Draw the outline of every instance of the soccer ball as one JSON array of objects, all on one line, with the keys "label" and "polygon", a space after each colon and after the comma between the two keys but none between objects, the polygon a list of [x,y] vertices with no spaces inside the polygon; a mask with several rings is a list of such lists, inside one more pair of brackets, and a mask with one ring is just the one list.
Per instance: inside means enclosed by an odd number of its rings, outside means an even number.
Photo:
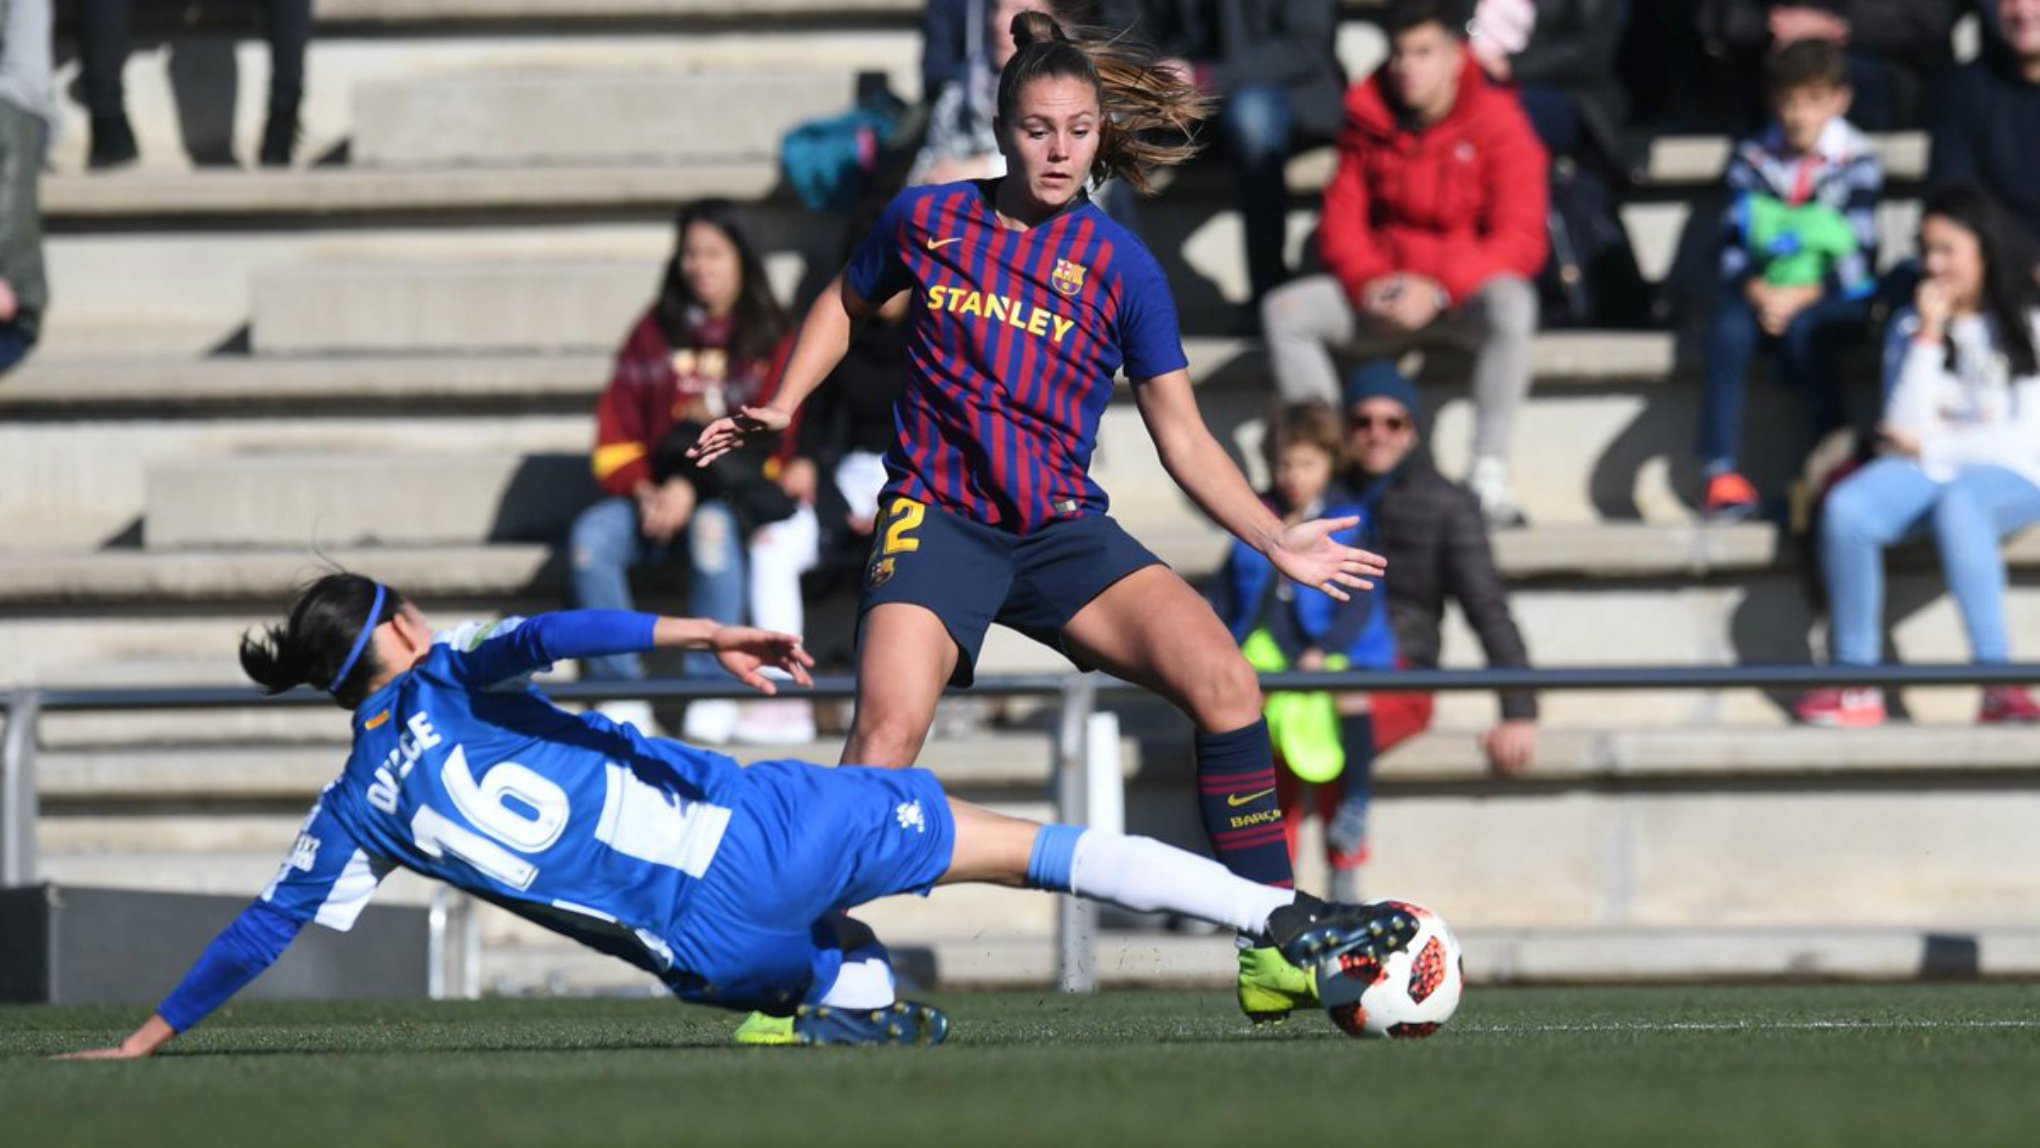
[{"label": "soccer ball", "polygon": [[1390,954],[1384,962],[1350,954],[1320,966],[1316,973],[1320,998],[1334,1024],[1350,1036],[1396,1039],[1421,1039],[1437,1031],[1455,1013],[1463,990],[1463,962],[1461,946],[1442,917],[1429,910],[1405,901],[1384,901],[1414,914],[1420,924],[1416,935],[1406,949]]}]

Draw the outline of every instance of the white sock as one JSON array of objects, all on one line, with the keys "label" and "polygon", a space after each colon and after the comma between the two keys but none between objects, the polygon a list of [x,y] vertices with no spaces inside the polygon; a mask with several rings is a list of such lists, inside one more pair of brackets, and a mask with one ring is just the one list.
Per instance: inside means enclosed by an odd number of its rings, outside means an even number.
[{"label": "white sock", "polygon": [[886,1008],[896,1001],[896,980],[888,960],[882,955],[859,958],[857,953],[846,953],[835,981],[819,1002],[823,1005],[836,1008],[864,1010]]},{"label": "white sock", "polygon": [[1077,840],[1070,866],[1069,889],[1074,894],[1139,912],[1175,912],[1250,934],[1265,934],[1271,912],[1294,901],[1294,891],[1245,880],[1216,862],[1146,837],[1121,836],[1090,830]]}]

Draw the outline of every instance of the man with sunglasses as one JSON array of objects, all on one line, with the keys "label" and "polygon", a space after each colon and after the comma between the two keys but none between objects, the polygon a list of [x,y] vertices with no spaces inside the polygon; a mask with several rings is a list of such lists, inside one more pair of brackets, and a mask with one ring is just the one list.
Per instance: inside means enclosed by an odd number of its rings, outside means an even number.
[{"label": "man with sunglasses", "polygon": [[[1346,382],[1344,397],[1352,489],[1373,505],[1378,534],[1368,543],[1385,558],[1391,574],[1383,580],[1400,662],[1425,669],[1438,665],[1446,594],[1456,599],[1492,667],[1527,667],[1527,649],[1509,609],[1506,590],[1494,563],[1479,502],[1471,492],[1441,475],[1421,447],[1417,418],[1419,407],[1415,386],[1388,361],[1372,361],[1356,369]],[[1497,773],[1516,774],[1530,767],[1535,751],[1537,704],[1533,693],[1514,691],[1501,694],[1501,720],[1481,737],[1482,750]],[[1428,693],[1378,694],[1371,704],[1378,750],[1384,750],[1429,728],[1435,703]]]}]

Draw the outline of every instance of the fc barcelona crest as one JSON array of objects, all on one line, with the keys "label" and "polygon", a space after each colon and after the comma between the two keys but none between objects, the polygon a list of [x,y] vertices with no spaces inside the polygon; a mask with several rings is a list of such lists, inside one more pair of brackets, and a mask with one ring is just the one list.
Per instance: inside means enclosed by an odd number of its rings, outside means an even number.
[{"label": "fc barcelona crest", "polygon": [[1064,259],[1058,259],[1053,270],[1052,283],[1056,290],[1067,296],[1076,296],[1084,286],[1087,270],[1083,265]]},{"label": "fc barcelona crest", "polygon": [[881,587],[891,580],[895,571],[895,560],[891,557],[885,557],[876,562],[873,566],[870,573],[870,586],[874,589]]}]

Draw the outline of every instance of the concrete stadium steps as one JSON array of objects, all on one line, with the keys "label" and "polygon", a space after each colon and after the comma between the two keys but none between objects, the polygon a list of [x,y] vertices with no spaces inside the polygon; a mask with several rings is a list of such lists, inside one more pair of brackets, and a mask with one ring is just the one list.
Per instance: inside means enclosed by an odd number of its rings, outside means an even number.
[{"label": "concrete stadium steps", "polygon": [[355,89],[352,162],[373,167],[553,164],[650,160],[715,162],[774,159],[782,136],[802,121],[837,114],[854,103],[855,89],[843,73],[622,74],[578,75],[517,71],[362,84]]},{"label": "concrete stadium steps", "polygon": [[[378,414],[372,401],[357,404],[354,412],[329,418],[292,417],[278,409],[261,416],[221,421],[159,419],[136,414],[84,424],[37,421],[0,421],[0,522],[13,552],[35,550],[76,552],[136,538],[148,505],[147,476],[151,467],[249,455],[306,460],[337,455],[469,453],[507,459],[586,452],[594,439],[590,413],[495,417],[449,414],[429,418],[405,413]],[[285,543],[308,548],[321,543],[319,521],[308,517]],[[334,491],[336,505],[344,492]]]},{"label": "concrete stadium steps", "polygon": [[[374,400],[377,411],[434,413],[453,408],[519,415],[572,412],[589,418],[608,377],[611,349],[565,353],[267,356],[231,354],[118,356],[36,355],[10,375],[0,391],[0,422],[28,420],[84,425],[135,410],[231,418],[279,409],[324,415],[360,411],[364,400]],[[1670,331],[1544,331],[1533,344],[1532,359],[1541,397],[1553,387],[1683,381],[1695,365]],[[1266,353],[1258,343],[1249,339],[1192,335],[1184,339],[1193,380],[1207,389],[1232,387],[1264,395],[1268,386]],[[1444,375],[1454,365],[1446,355],[1420,381]]]},{"label": "concrete stadium steps", "polygon": [[[394,516],[442,522],[468,542],[507,537],[490,526],[523,511],[496,501],[385,499],[353,495],[380,486],[376,465],[332,461],[348,457],[478,456],[479,467],[498,468],[549,456],[583,455],[592,441],[592,408],[609,372],[606,352],[547,355],[266,357],[37,360],[0,389],[0,525],[12,549],[80,550],[149,534],[149,512],[197,514],[148,487],[152,468],[270,469],[318,487],[320,514],[269,520],[261,538],[238,532],[217,540],[291,546],[341,543],[325,530],[352,513],[381,516],[380,530],[396,529]],[[1695,388],[1656,381],[1680,362],[1670,335],[1597,333],[1542,335],[1534,348],[1540,379],[1517,434],[1519,495],[1539,524],[1574,524],[1635,517],[1666,523],[1687,521],[1698,481],[1681,447],[1697,417]],[[1148,531],[1206,532],[1163,471],[1129,394],[1122,391],[1101,425],[1095,471],[1122,514]],[[1222,438],[1238,442],[1251,472],[1258,464],[1258,427],[1267,403],[1265,355],[1239,339],[1192,339],[1189,346],[1206,416]],[[1795,414],[1790,395],[1753,387],[1750,456],[1756,481],[1781,491],[1786,477],[1765,461],[1789,457]],[[1449,473],[1463,472],[1471,415],[1462,384],[1426,384],[1426,404],[1436,412],[1436,453]],[[1463,378],[1466,360],[1442,355],[1424,366],[1427,380]],[[211,526],[232,532],[248,526],[220,520]],[[523,537],[545,536],[535,521]]]},{"label": "concrete stadium steps", "polygon": [[[277,226],[304,221],[432,214],[524,213],[665,210],[688,198],[713,195],[753,202],[782,195],[775,159],[719,162],[650,160],[598,165],[551,163],[539,166],[389,168],[330,166],[296,169],[162,171],[148,168],[112,174],[51,173],[41,181],[41,202],[47,223],[71,233],[107,220],[161,227],[188,226],[218,217]],[[1714,192],[1732,141],[1722,136],[1655,137],[1643,169],[1643,202]],[[1903,133],[1876,138],[1888,175],[1900,194],[1925,177],[1927,142],[1923,134]],[[1230,192],[1222,169],[1206,164],[1162,175],[1160,197],[1219,202]],[[1313,200],[1335,171],[1336,152],[1323,146],[1297,155],[1287,166],[1288,187],[1304,201]]]},{"label": "concrete stadium steps", "polygon": [[[425,4],[383,3],[360,6],[361,18],[333,15],[333,4],[321,4],[320,27],[309,48],[300,164],[345,161],[351,143],[370,126],[357,118],[363,92],[374,87],[509,74],[567,77],[728,73],[829,75],[846,84],[858,72],[881,72],[904,99],[919,99],[919,5],[887,0],[723,4],[636,2],[505,4],[434,1]],[[124,69],[128,109],[138,135],[144,171],[252,162],[264,119],[268,57],[252,20],[228,4],[234,18],[198,9],[200,28],[142,17],[137,29],[141,46]],[[1355,75],[1371,70],[1384,53],[1383,38],[1371,25],[1349,19],[1338,32],[1340,58]],[[62,106],[66,122],[54,158],[60,171],[81,170],[86,146],[84,110],[67,99]],[[637,105],[615,118],[598,111],[590,119],[646,118],[645,113],[670,105]]]},{"label": "concrete stadium steps", "polygon": [[225,421],[284,410],[297,415],[460,412],[510,415],[575,414],[592,426],[594,406],[608,379],[612,361],[608,354],[572,354],[274,357],[239,355],[75,358],[60,356],[31,358],[0,387],[0,423],[35,422],[88,433],[91,423],[146,413],[160,417],[205,415]]},{"label": "concrete stadium steps", "polygon": [[[298,165],[348,163],[356,138],[368,124],[357,116],[379,114],[369,93],[410,84],[516,74],[570,78],[642,74],[683,77],[707,72],[827,76],[842,85],[844,95],[820,114],[845,109],[852,77],[859,72],[883,72],[894,90],[910,100],[919,98],[919,38],[917,17],[870,19],[853,8],[841,16],[796,23],[722,20],[714,24],[632,18],[539,35],[521,18],[493,28],[417,24],[399,30],[370,28],[321,31],[310,43]],[[128,112],[141,148],[140,172],[172,172],[253,163],[266,111],[267,50],[250,21],[234,29],[143,36],[124,71]],[[82,171],[88,139],[85,109],[67,99],[60,104],[66,127],[52,152],[53,167],[62,172]],[[626,107],[627,115],[591,108],[591,119],[647,121],[673,104],[645,103]],[[441,94],[422,87],[411,94],[434,99]],[[700,122],[699,114],[669,117]],[[698,102],[676,105],[697,113]]]},{"label": "concrete stadium steps", "polygon": [[780,183],[775,161],[634,163],[531,167],[384,169],[340,167],[169,172],[148,169],[112,174],[54,174],[43,177],[41,192],[46,224],[69,235],[112,223],[146,223],[161,230],[221,221],[272,226],[357,222],[383,216],[519,214],[536,216],[569,212],[667,213],[686,200],[712,195],[757,202],[774,195]]},{"label": "concrete stadium steps", "polygon": [[[663,165],[642,169],[569,167],[554,177],[544,169],[385,171],[350,170],[232,175],[71,177],[51,181],[53,233],[46,246],[54,292],[71,302],[52,312],[41,353],[201,352],[237,341],[268,292],[255,277],[332,274],[345,281],[373,269],[403,280],[402,290],[433,293],[437,305],[481,328],[461,350],[499,349],[519,328],[489,322],[499,301],[487,282],[466,288],[428,282],[453,262],[535,262],[526,275],[577,274],[565,264],[636,263],[651,272],[670,250],[670,213],[678,203],[713,190],[747,200],[780,295],[791,298],[804,277],[833,270],[840,219],[810,214],[771,192],[779,182],[770,164]],[[1227,330],[1246,292],[1239,220],[1220,181],[1206,175],[1146,206],[1142,231],[1167,268],[1180,309],[1193,332]],[[1673,279],[1681,296],[1704,305],[1711,278],[1714,205],[1708,192],[1690,189],[1626,206],[1624,215],[1648,276]],[[337,310],[327,307],[320,348],[404,350],[375,339],[406,330],[402,320],[382,331],[372,298]],[[579,346],[608,351],[652,289],[641,281],[621,304],[623,319],[591,315],[592,330],[572,332]],[[1901,191],[1888,197],[1881,217],[1888,259],[1909,249],[1918,203]],[[1290,215],[1288,245],[1292,259],[1300,259],[1316,222],[1315,209],[1301,206]]]},{"label": "concrete stadium steps", "polygon": [[[556,258],[491,229],[470,235],[473,245],[448,246],[446,229],[426,229],[418,247],[391,259],[374,254],[395,236],[329,235],[307,259],[273,258],[291,243],[288,234],[222,239],[230,258],[254,277],[247,311],[228,310],[236,287],[224,282],[210,296],[214,330],[230,333],[243,318],[250,322],[252,346],[262,353],[409,353],[463,350],[487,352],[614,349],[620,321],[641,311],[671,240],[663,224],[542,229],[559,248]],[[1144,235],[1163,261],[1188,331],[1205,334],[1228,327],[1247,294],[1238,215],[1228,207],[1163,200],[1146,209]],[[1678,291],[1700,303],[1711,277],[1713,214],[1681,200],[1628,205],[1623,213],[1645,274],[1651,280],[1674,280]],[[775,258],[768,264],[781,297],[794,298],[797,285],[818,281],[834,270],[834,220],[789,217],[775,210],[763,213],[762,239]],[[1918,201],[1902,198],[1886,201],[1879,215],[1887,261],[1909,250],[1918,215]],[[119,323],[116,301],[92,302],[69,322],[96,332]],[[1288,244],[1292,261],[1301,258],[1316,220],[1313,213],[1291,213]],[[61,239],[52,243],[59,277],[70,264]],[[56,345],[76,346],[77,339],[53,329]],[[576,230],[586,234],[585,247],[574,251]],[[201,326],[194,298],[190,324]],[[251,248],[237,259],[233,248]]]},{"label": "concrete stadium steps", "polygon": [[382,455],[238,456],[220,460],[180,460],[150,469],[144,534],[151,549],[277,546],[303,537],[310,523],[323,543],[338,546],[467,544],[494,542],[558,542],[575,514],[600,496],[585,453],[523,456],[467,455],[389,456]]},{"label": "concrete stadium steps", "polygon": [[450,264],[380,264],[303,265],[258,273],[250,331],[253,350],[263,355],[455,353],[470,348],[502,353],[612,350],[647,304],[659,282],[660,262],[648,260],[493,262]]},{"label": "concrete stadium steps", "polygon": [[[1655,527],[1633,524],[1509,532],[1497,537],[1497,559],[1515,586],[1512,604],[1536,663],[1545,665],[1785,663],[1811,660],[1821,644],[1798,574],[1769,527]],[[10,651],[0,683],[89,684],[120,665],[119,681],[236,680],[232,651],[243,629],[270,618],[291,587],[322,568],[308,551],[112,552],[95,555],[17,555],[0,558],[0,640]],[[562,599],[557,558],[547,546],[508,545],[335,550],[333,560],[408,588],[440,619],[552,608]],[[1757,691],[1553,692],[1543,700],[1548,725],[1599,728],[1608,724],[1777,726],[1783,718],[1777,701]],[[1898,555],[1889,609],[1895,650],[1908,661],[1959,661],[1967,656],[1961,628],[1931,554],[1914,547]],[[2040,537],[2029,535],[2013,542],[2009,619],[2014,635],[2040,633]],[[995,628],[980,668],[987,673],[1061,669],[1060,656],[1023,638]],[[1129,522],[1189,574],[1211,570],[1223,550],[1212,533],[1146,532],[1140,519]],[[1964,723],[1975,713],[1973,689],[1907,690],[1906,701],[1919,721]],[[1440,721],[1448,727],[1477,728],[1492,718],[1492,702],[1482,695],[1443,698]],[[1479,645],[1454,614],[1446,628],[1446,665],[1480,665]],[[157,715],[201,729],[256,721],[254,717]],[[190,668],[199,659],[215,669],[198,679]],[[99,721],[87,715],[59,715],[66,721]]]}]

